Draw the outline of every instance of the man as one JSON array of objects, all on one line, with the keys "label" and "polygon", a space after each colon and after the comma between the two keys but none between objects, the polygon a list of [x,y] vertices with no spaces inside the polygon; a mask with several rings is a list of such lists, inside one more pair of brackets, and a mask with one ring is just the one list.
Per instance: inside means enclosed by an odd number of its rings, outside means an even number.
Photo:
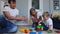
[{"label": "man", "polygon": [[[3,11],[4,14],[6,18],[7,22],[8,20],[7,24],[8,22],[7,26],[9,27],[13,27],[12,28],[14,27],[16,28],[18,27],[14,24],[16,20],[17,21],[25,21],[26,19],[26,17],[24,16],[19,16],[19,11],[16,7],[16,0],[8,0],[9,6],[6,6]],[[8,32],[12,32],[16,30],[14,29],[11,30],[11,31]],[[8,24],[9,24],[9,25],[8,26]],[[9,28],[8,27],[8,29],[9,29]]]}]

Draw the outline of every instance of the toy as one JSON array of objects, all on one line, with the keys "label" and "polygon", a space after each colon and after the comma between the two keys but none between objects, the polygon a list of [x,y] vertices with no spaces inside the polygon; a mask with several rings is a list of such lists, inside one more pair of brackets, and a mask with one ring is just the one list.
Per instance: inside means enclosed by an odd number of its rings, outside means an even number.
[{"label": "toy", "polygon": [[20,28],[19,31],[22,32],[26,33],[31,32],[31,30],[24,28]]},{"label": "toy", "polygon": [[31,32],[28,34],[36,34],[36,32]]},{"label": "toy", "polygon": [[27,30],[26,28],[25,33],[32,32],[31,30]]},{"label": "toy", "polygon": [[38,34],[42,34],[42,31],[39,31]]},{"label": "toy", "polygon": [[34,31],[35,29],[36,28],[32,28],[32,27],[28,30]]},{"label": "toy", "polygon": [[60,33],[60,30],[55,30],[56,33]]},{"label": "toy", "polygon": [[48,32],[48,33],[52,33],[49,29]]},{"label": "toy", "polygon": [[20,28],[19,31],[21,32],[26,32],[24,30],[26,29],[24,28]]},{"label": "toy", "polygon": [[36,31],[40,31],[43,30],[43,26],[40,24],[39,24],[36,29]]}]

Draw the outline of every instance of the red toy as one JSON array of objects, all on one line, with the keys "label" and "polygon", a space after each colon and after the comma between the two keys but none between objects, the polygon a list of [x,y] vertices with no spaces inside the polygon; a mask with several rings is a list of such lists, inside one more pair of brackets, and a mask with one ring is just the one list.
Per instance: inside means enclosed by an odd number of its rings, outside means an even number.
[{"label": "red toy", "polygon": [[40,24],[39,24],[36,29],[36,31],[40,31],[43,30],[43,26]]},{"label": "red toy", "polygon": [[40,29],[42,28],[37,28],[36,30],[37,32],[42,30]]}]

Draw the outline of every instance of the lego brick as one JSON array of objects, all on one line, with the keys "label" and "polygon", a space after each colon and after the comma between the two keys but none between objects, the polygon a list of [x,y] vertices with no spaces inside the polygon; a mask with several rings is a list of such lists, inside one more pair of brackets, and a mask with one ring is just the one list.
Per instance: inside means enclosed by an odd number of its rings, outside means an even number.
[{"label": "lego brick", "polygon": [[28,34],[36,34],[36,32],[31,32]]},{"label": "lego brick", "polygon": [[39,31],[38,34],[42,34],[42,31]]}]

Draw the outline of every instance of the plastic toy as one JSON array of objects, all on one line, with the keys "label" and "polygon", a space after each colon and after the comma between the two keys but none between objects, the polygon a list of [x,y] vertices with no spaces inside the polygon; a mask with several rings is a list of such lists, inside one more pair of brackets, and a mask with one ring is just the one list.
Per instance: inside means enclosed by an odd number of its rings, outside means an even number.
[{"label": "plastic toy", "polygon": [[48,33],[52,33],[49,29],[48,32]]},{"label": "plastic toy", "polygon": [[32,28],[32,27],[28,30],[34,31],[35,29],[36,28]]},{"label": "plastic toy", "polygon": [[36,32],[31,32],[28,34],[36,34]]},{"label": "plastic toy", "polygon": [[25,30],[25,33],[32,32],[31,30]]},{"label": "plastic toy", "polygon": [[38,34],[42,34],[42,31],[39,31]]},{"label": "plastic toy", "polygon": [[25,28],[20,28],[19,31],[21,32],[25,32]]},{"label": "plastic toy", "polygon": [[19,31],[22,32],[26,33],[31,32],[31,30],[24,28],[20,28]]},{"label": "plastic toy", "polygon": [[36,29],[36,31],[40,31],[43,30],[43,26],[40,24],[39,24]]}]

